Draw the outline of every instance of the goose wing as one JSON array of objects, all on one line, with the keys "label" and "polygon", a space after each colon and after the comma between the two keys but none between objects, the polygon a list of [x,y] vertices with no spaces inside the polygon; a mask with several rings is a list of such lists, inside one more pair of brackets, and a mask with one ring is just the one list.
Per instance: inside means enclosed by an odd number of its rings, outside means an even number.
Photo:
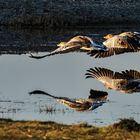
[{"label": "goose wing", "polygon": [[90,37],[86,36],[82,36],[78,35],[80,36],[76,36],[71,39],[67,42],[68,44],[72,42],[81,42],[87,44],[91,44],[92,43],[92,39]]},{"label": "goose wing", "polygon": [[80,49],[82,45],[83,44],[81,44],[78,42],[72,42],[67,45],[66,43],[66,46],[57,48],[57,49],[47,54],[40,56],[36,56],[32,54],[31,53],[29,57],[32,58],[36,59],[40,59],[50,56],[58,54],[63,54],[76,51],[80,50]]},{"label": "goose wing", "polygon": [[124,81],[125,83],[126,78],[123,74],[116,72],[112,72],[114,71],[104,68],[90,68],[85,75],[86,75],[86,78],[93,78],[98,80],[103,83],[103,84],[109,88],[111,88],[118,84],[122,81],[122,82]]},{"label": "goose wing", "polygon": [[140,35],[140,33],[138,32],[125,32],[118,34],[121,36],[127,36],[133,39],[138,42],[139,45]]},{"label": "goose wing", "polygon": [[96,69],[91,68],[88,70],[87,71],[86,75],[85,73],[87,79],[88,78],[93,78],[98,80],[104,84],[105,85],[111,85],[112,83],[113,75],[113,71],[103,68],[94,68]]},{"label": "goose wing", "polygon": [[133,80],[140,79],[140,72],[139,72],[135,70],[125,70],[127,71],[122,71],[122,74],[126,77],[127,77],[128,80]]},{"label": "goose wing", "polygon": [[[131,38],[137,41],[140,40],[140,32],[123,32],[117,35],[122,36],[126,36]],[[103,38],[107,40],[108,39],[114,37],[112,36],[116,36],[113,34],[108,34],[103,37]]]},{"label": "goose wing", "polygon": [[123,85],[123,90],[122,91],[126,93],[131,93],[136,92],[136,91],[139,86],[140,72],[139,72],[135,70],[125,70],[127,71],[122,71],[122,73],[126,78],[127,76],[128,82],[124,87]]},{"label": "goose wing", "polygon": [[105,51],[93,50],[87,53],[88,55],[93,56],[96,58],[102,58],[109,57],[116,54],[116,55],[126,53],[124,52],[129,52],[134,51],[132,49],[118,48],[109,48],[108,51]]}]

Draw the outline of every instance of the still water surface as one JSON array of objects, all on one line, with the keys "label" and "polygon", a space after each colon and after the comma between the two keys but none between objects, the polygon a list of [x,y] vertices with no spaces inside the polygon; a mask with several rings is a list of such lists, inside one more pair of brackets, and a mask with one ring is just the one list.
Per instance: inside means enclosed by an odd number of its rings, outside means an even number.
[{"label": "still water surface", "polygon": [[[86,53],[78,53],[74,53],[62,54],[52,56],[42,59],[38,60],[29,58],[29,54],[17,55],[1,55],[0,58],[0,118],[10,118],[16,120],[42,120],[46,121],[50,120],[69,124],[71,123],[86,122],[99,126],[111,124],[117,121],[121,118],[128,118],[133,117],[136,121],[140,122],[140,93],[126,94],[116,91],[105,89],[102,83],[96,80],[92,79],[85,79],[85,74],[87,69],[91,68],[98,67],[106,68],[111,70],[120,72],[124,70],[128,70],[132,69],[140,71],[140,61],[139,53],[133,53],[123,54],[106,58],[100,58],[96,59],[87,55]],[[108,98],[109,102],[92,111],[81,112],[77,112],[66,107],[60,104],[55,100],[49,97],[41,95],[35,95],[29,96],[29,92],[33,90],[42,90],[52,94],[56,96],[63,96],[71,98],[87,98],[89,94],[90,89],[100,90],[107,91],[109,95]],[[101,32],[100,30],[100,34],[87,31],[92,36],[102,36]],[[114,28],[114,32],[119,32],[118,29]],[[42,52],[38,54],[47,54]]]}]

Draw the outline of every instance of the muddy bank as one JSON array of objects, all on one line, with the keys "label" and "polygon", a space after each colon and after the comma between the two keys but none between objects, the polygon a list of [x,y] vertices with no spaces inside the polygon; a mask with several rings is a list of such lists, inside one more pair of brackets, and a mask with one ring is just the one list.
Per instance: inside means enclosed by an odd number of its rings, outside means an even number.
[{"label": "muddy bank", "polygon": [[69,140],[73,139],[78,140],[98,140],[105,139],[103,140],[114,139],[112,140],[127,139],[136,140],[140,139],[140,124],[139,124],[133,120],[125,119],[121,121],[118,123],[105,127],[98,128],[84,123],[71,125],[60,124],[53,122],[48,122],[28,121],[19,121],[5,120],[1,119],[0,122],[0,139],[2,140],[23,139],[21,140],[28,139],[32,139],[41,140],[39,139],[53,140],[58,139],[56,140],[61,140],[65,139]]},{"label": "muddy bank", "polygon": [[60,28],[69,27],[76,27],[74,26],[81,27],[92,27],[98,24],[98,25],[109,24],[107,25],[118,24],[139,24],[140,22],[140,2],[137,0],[104,0],[106,1],[98,0],[85,0],[87,1],[79,0],[25,0],[1,0],[0,3],[0,23],[1,25],[5,25],[20,26],[20,27],[27,26],[33,26],[37,27],[39,26],[47,28],[53,28],[62,27]]}]

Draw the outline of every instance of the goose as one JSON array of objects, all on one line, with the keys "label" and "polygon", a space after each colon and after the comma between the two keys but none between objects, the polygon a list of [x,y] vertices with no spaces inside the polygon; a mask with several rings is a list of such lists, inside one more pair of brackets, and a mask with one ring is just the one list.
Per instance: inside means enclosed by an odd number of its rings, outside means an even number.
[{"label": "goose", "polygon": [[[117,35],[122,36],[127,36],[137,41],[139,41],[140,44],[140,32],[123,32]],[[103,37],[103,38],[107,40],[108,39],[114,37],[112,36],[116,36],[112,34],[108,34]]]},{"label": "goose", "polygon": [[132,33],[134,32],[124,32],[118,35],[115,35],[109,34],[104,37],[106,39],[103,43],[103,44],[108,50],[109,51],[100,52],[102,51],[93,50],[90,52],[87,53],[91,56],[95,56],[95,58],[102,58],[111,56],[115,54],[117,55],[120,54],[127,52],[136,52],[140,51],[140,33],[136,32]]},{"label": "goose", "polygon": [[48,54],[41,56],[35,56],[31,54],[29,57],[39,59],[49,56],[57,54],[61,54],[65,53],[78,51],[83,52],[88,52],[93,50],[106,51],[107,51],[105,46],[103,45],[98,44],[98,43],[93,41],[90,37],[84,36],[78,35],[80,36],[76,36],[71,39],[67,42],[59,42],[61,43],[57,44],[58,48],[57,49],[53,51]]},{"label": "goose", "polygon": [[88,98],[86,99],[72,99],[65,97],[60,97],[54,96],[46,92],[39,90],[35,90],[28,93],[31,95],[35,94],[40,94],[49,96],[55,99],[60,103],[61,103],[66,106],[70,108],[75,110],[76,111],[82,111],[93,110],[99,107],[100,106],[101,106],[106,102],[108,94],[107,92],[95,90],[91,89],[90,92],[90,94]]},{"label": "goose", "polygon": [[139,72],[135,70],[129,70],[123,71],[119,73],[120,72],[115,72],[111,70],[104,68],[99,68],[101,67],[97,68],[97,67],[95,68],[90,68],[85,75],[86,75],[86,78],[93,78],[103,83],[104,85],[107,89],[111,89],[119,91],[123,93],[129,93],[140,92],[140,72]]}]

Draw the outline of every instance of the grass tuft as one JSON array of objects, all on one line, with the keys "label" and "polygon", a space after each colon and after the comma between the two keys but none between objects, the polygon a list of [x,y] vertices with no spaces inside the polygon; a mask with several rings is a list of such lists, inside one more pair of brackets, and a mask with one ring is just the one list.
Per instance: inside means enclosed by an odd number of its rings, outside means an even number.
[{"label": "grass tuft", "polygon": [[124,129],[130,132],[133,131],[140,131],[140,124],[137,123],[134,119],[130,118],[131,119],[120,119],[122,120],[118,123],[116,123],[113,125],[115,128]]}]

